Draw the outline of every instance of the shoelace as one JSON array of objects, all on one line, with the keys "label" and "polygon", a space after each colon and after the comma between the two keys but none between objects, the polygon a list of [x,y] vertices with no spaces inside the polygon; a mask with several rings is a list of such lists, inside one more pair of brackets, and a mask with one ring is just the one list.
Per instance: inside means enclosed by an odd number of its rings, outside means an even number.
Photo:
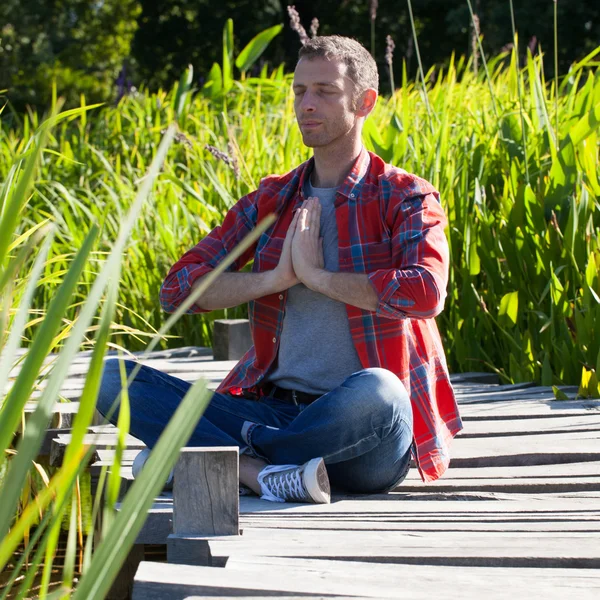
[{"label": "shoelace", "polygon": [[285,502],[286,499],[302,499],[306,497],[306,492],[303,487],[300,469],[296,465],[284,466],[271,466],[265,467],[259,476],[258,480],[261,487],[262,494],[261,498],[270,501]]}]

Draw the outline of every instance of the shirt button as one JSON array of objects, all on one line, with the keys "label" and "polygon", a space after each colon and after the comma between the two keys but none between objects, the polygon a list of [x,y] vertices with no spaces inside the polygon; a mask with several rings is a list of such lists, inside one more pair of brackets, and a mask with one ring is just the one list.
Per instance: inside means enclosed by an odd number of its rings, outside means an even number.
[{"label": "shirt button", "polygon": [[352,192],[350,195],[351,198],[354,198],[355,196],[354,192],[353,194]]},{"label": "shirt button", "polygon": [[283,300],[284,297],[283,294],[280,294],[279,297],[280,300]]},{"label": "shirt button", "polygon": [[272,343],[276,343],[276,337],[273,337],[272,341],[274,342]]}]

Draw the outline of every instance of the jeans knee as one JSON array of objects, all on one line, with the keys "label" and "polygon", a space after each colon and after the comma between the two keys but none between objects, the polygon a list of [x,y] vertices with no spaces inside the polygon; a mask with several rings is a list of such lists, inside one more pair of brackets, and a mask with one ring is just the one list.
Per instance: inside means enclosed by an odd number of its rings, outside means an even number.
[{"label": "jeans knee", "polygon": [[[97,410],[104,416],[108,414],[121,390],[122,386],[120,364],[121,360],[114,358],[110,358],[105,361],[103,367],[103,372],[96,405]],[[136,364],[132,361],[124,361],[126,376],[130,373],[132,365]],[[114,410],[114,417],[116,418],[118,414],[118,410]]]},{"label": "jeans knee", "polygon": [[409,395],[401,380],[392,372],[383,368],[375,367],[365,369],[357,374],[355,385],[360,391],[364,401],[372,405],[375,409],[389,413],[390,420],[401,418],[412,424],[412,408]]}]

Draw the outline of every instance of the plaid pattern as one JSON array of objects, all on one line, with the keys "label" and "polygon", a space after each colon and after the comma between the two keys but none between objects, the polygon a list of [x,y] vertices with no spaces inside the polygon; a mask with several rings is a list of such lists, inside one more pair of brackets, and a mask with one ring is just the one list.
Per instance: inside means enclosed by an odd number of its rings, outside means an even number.
[{"label": "plaid pattern", "polygon": [[[441,476],[449,465],[449,441],[462,427],[450,381],[441,341],[434,317],[441,312],[445,299],[448,273],[449,253],[444,231],[446,220],[437,191],[426,181],[383,162],[381,158],[363,149],[349,175],[339,189],[335,202],[339,244],[339,271],[366,273],[378,294],[379,304],[375,313],[346,305],[353,342],[363,367],[383,367],[395,373],[409,391],[413,406],[416,461],[423,481],[432,481]],[[303,183],[314,165],[312,158],[286,175],[265,177],[257,190],[242,198],[227,214],[222,225],[216,228],[172,267],[161,288],[161,305],[168,312],[172,312],[188,296],[195,281],[213,269],[263,217],[274,211],[277,220],[229,270],[236,271],[254,257],[253,272],[262,272],[277,267],[283,242],[295,209],[303,202]],[[259,392],[263,378],[276,357],[285,311],[287,292],[261,297],[249,304],[249,316],[254,344],[220,385],[220,392],[241,393],[241,389]],[[189,312],[203,312],[195,305]]]}]

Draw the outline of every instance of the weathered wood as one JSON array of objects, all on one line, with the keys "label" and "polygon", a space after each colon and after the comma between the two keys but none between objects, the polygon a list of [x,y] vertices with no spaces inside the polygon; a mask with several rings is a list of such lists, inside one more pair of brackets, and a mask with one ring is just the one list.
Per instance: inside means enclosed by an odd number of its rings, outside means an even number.
[{"label": "weathered wood", "polygon": [[203,448],[183,448],[175,468],[173,492],[173,533],[167,537],[167,556],[169,562],[202,565],[210,564],[208,549],[204,538],[208,536],[238,536],[239,529],[239,449],[235,447],[207,447]]},{"label": "weathered wood", "polygon": [[173,495],[174,516],[173,521],[174,534],[189,535],[237,535],[239,531],[239,470],[238,447],[205,447],[203,448],[183,448],[175,468]]},{"label": "weathered wood", "polygon": [[249,350],[252,345],[252,338],[248,319],[219,319],[214,321],[213,336],[213,353],[215,360],[238,360]]},{"label": "weathered wood", "polygon": [[[71,440],[71,434],[60,434],[52,440],[50,452],[50,464],[53,466],[60,466],[64,458],[65,450]],[[99,448],[115,447],[117,441],[117,434],[110,433],[104,434],[99,434],[91,433],[84,436],[84,445]],[[145,443],[130,435],[126,435],[126,445],[128,449],[136,448],[140,450],[146,447]],[[98,455],[94,454],[91,461],[92,463],[98,460]]]},{"label": "weathered wood", "polygon": [[546,533],[541,532],[520,534],[500,532],[405,532],[387,531],[383,532],[278,530],[274,529],[261,530],[249,528],[238,538],[208,539],[213,566],[225,565],[229,557],[241,554],[248,556],[277,556],[338,559],[404,564],[420,564],[460,566],[571,568],[600,568],[600,550],[597,533],[576,532],[567,534],[554,532]]},{"label": "weathered wood", "polygon": [[535,436],[513,436],[481,438],[462,438],[458,436],[453,442],[451,452],[453,466],[463,467],[513,466],[543,464],[554,464],[593,461],[600,461],[600,431],[584,433],[573,433],[551,434]]},{"label": "weathered wood", "polygon": [[470,437],[485,437],[517,435],[541,436],[553,433],[554,434],[579,432],[600,431],[600,411],[596,414],[592,413],[575,415],[562,415],[551,418],[508,419],[481,419],[464,422],[464,428],[459,435],[463,438]]},{"label": "weathered wood", "polygon": [[507,589],[513,597],[533,597],[562,600],[567,595],[585,599],[596,597],[600,584],[598,574],[589,571],[560,569],[550,574],[548,570],[536,569],[445,567],[434,567],[411,565],[381,565],[352,562],[274,559],[272,564],[263,560],[257,563],[249,564],[239,561],[224,569],[143,563],[136,574],[133,598],[146,600],[197,597],[255,597],[259,595],[286,597],[295,593],[310,597],[321,597],[346,595],[352,597],[430,599],[433,589],[455,590],[459,598],[507,599]]},{"label": "weathered wood", "polygon": [[[600,512],[600,500],[583,498],[583,493],[578,493],[576,499],[552,499],[549,493],[536,497],[506,495],[507,500],[497,498],[498,494],[478,493],[475,501],[463,493],[437,493],[433,489],[427,493],[411,494],[395,492],[385,496],[364,496],[358,499],[353,495],[344,500],[342,496],[335,497],[331,505],[292,504],[276,504],[251,496],[239,498],[240,506],[240,525],[243,529],[249,526],[268,526],[279,527],[278,520],[288,520],[292,528],[298,527],[298,523],[315,524],[315,528],[320,528],[322,523],[330,523],[332,528],[337,528],[336,523],[348,522],[348,529],[417,530],[504,530],[516,532],[576,530],[595,531],[599,530]],[[172,500],[167,493],[163,493],[150,510],[148,518],[136,540],[140,543],[164,543],[172,530]],[[355,525],[357,521],[364,523],[365,527]]]},{"label": "weathered wood", "polygon": [[189,536],[173,534],[169,534],[167,538],[167,559],[169,563],[174,564],[206,566],[212,566],[212,564],[207,538],[202,536]]},{"label": "weathered wood", "polygon": [[217,568],[176,564],[141,563],[135,578],[132,600],[165,600],[189,598],[193,594],[204,596],[209,594],[224,597],[255,595],[286,596],[290,593],[311,594],[320,594],[330,596],[348,595],[375,598],[397,598],[398,590],[395,585],[382,581],[376,589],[370,584],[365,585],[357,581],[346,583],[343,578],[330,578],[304,573],[299,574],[290,569],[281,570],[268,568],[264,569],[232,570]]},{"label": "weathered wood", "polygon": [[128,600],[131,598],[134,578],[139,565],[144,559],[144,546],[139,544],[134,544],[121,568],[106,597],[106,600]]},{"label": "weathered wood", "polygon": [[432,584],[437,589],[455,590],[460,598],[507,598],[506,581],[510,584],[510,594],[514,597],[564,598],[574,593],[579,598],[596,598],[600,587],[600,572],[574,569],[519,569],[507,568],[423,566],[417,565],[397,565],[356,562],[270,557],[247,557],[240,556],[229,559],[226,570],[259,569],[292,569],[298,573],[313,573],[332,578],[342,578],[349,582],[356,580],[362,583],[370,583],[376,590],[379,581],[385,581],[397,585],[402,594],[396,597],[422,598],[431,599]]},{"label": "weathered wood", "polygon": [[588,400],[566,401],[561,402],[545,399],[530,399],[517,402],[509,399],[501,402],[491,403],[467,404],[460,406],[460,414],[465,422],[476,420],[492,420],[542,418],[554,418],[564,416],[589,415],[600,414],[600,402]]},{"label": "weathered wood", "polygon": [[461,468],[451,466],[441,479],[426,484],[421,481],[416,469],[412,469],[402,484],[395,489],[400,492],[421,491],[458,491],[518,493],[534,494],[585,491],[600,491],[600,461],[589,462],[511,467]]},{"label": "weathered wood", "polygon": [[390,531],[405,532],[441,531],[458,533],[475,531],[488,533],[501,532],[520,534],[525,533],[544,533],[555,532],[560,533],[583,532],[600,534],[600,519],[583,519],[579,517],[560,517],[552,518],[529,515],[524,518],[507,519],[503,518],[468,519],[466,515],[462,519],[442,520],[433,521],[428,519],[419,518],[403,519],[392,516],[365,518],[361,515],[335,518],[325,516],[308,518],[304,515],[297,516],[291,515],[274,516],[267,518],[255,515],[241,515],[240,526],[243,533],[251,529],[310,530],[347,531],[351,532],[374,531],[386,532]]},{"label": "weathered wood", "polygon": [[[172,498],[164,497],[157,500],[149,511],[145,522],[136,539],[136,543],[141,544],[166,544],[168,536],[172,534],[173,528],[173,505]],[[116,503],[116,510],[120,510],[121,503]]]},{"label": "weathered wood", "polygon": [[542,516],[559,514],[585,516],[600,515],[600,503],[594,498],[588,498],[582,494],[577,494],[575,499],[546,495],[538,497],[507,495],[503,497],[493,494],[482,494],[474,499],[470,496],[425,494],[406,494],[395,492],[385,495],[355,496],[340,499],[330,504],[272,503],[253,496],[244,496],[239,498],[241,515],[254,513],[283,515],[288,514],[303,514],[309,517],[316,515],[361,515],[370,516],[374,514],[399,518],[447,519],[459,515],[470,519],[486,517],[529,514]]}]

